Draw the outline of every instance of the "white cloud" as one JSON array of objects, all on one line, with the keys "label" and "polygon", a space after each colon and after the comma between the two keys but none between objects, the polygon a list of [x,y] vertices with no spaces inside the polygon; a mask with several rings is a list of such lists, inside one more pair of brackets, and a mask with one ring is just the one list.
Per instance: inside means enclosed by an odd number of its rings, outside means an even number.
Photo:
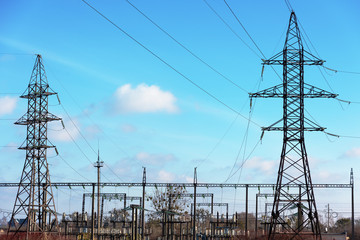
[{"label": "white cloud", "polygon": [[159,86],[153,85],[149,86],[145,84],[141,84],[132,89],[131,84],[125,84],[117,89],[114,95],[113,111],[118,114],[129,113],[140,113],[159,112],[163,112],[174,113],[178,111],[178,107],[175,105],[176,99],[174,95],[170,92],[161,90]]},{"label": "white cloud", "polygon": [[136,127],[130,124],[125,124],[121,126],[121,130],[125,133],[129,133],[134,132],[137,130]]},{"label": "white cloud", "polygon": [[0,116],[2,115],[11,114],[14,110],[16,107],[17,102],[17,98],[14,98],[7,96],[0,98]]},{"label": "white cloud", "polygon": [[168,172],[164,170],[160,170],[158,173],[158,180],[162,182],[173,182],[175,180],[176,176],[172,173]]},{"label": "white cloud", "polygon": [[135,156],[136,160],[140,161],[145,164],[154,165],[163,165],[168,162],[170,162],[176,160],[176,158],[171,154],[151,154],[144,152],[140,152]]},{"label": "white cloud", "polygon": [[[69,121],[64,121],[65,129],[60,130],[62,127],[62,123],[61,125],[60,121],[56,122],[56,126],[54,126],[54,131],[51,131],[51,127],[49,130],[49,140],[55,144],[54,142],[58,141],[67,142],[72,141],[72,137],[75,141],[79,136],[79,132],[76,128],[80,129],[80,125],[77,119],[73,119],[72,118],[73,122]],[[75,124],[76,126],[73,125]]]},{"label": "white cloud", "polygon": [[356,158],[360,157],[360,148],[353,148],[349,150],[343,154],[342,158]]},{"label": "white cloud", "polygon": [[88,137],[93,138],[98,137],[99,133],[101,133],[101,130],[98,125],[94,124],[93,125],[87,126],[85,130],[87,134]]},{"label": "white cloud", "polygon": [[259,157],[254,157],[245,163],[244,167],[254,169],[259,171],[265,174],[271,174],[274,172],[276,172],[276,165],[275,161],[273,161],[265,160]]},{"label": "white cloud", "polygon": [[14,55],[7,54],[3,54],[0,58],[0,62],[2,62],[11,61],[16,59]]},{"label": "white cloud", "polygon": [[[341,171],[335,171],[323,170],[319,170],[321,171],[316,171],[316,173],[315,174],[313,170],[311,173],[311,177],[312,175],[313,182],[320,183],[343,182],[344,176],[343,176]],[[349,177],[347,176],[346,176],[347,178]]]}]

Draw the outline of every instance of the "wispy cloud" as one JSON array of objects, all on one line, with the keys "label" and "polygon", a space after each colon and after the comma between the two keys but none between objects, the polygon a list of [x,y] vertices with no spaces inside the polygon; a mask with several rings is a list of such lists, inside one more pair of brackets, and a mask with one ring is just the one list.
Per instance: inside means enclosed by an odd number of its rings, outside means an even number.
[{"label": "wispy cloud", "polygon": [[17,102],[17,98],[13,97],[5,96],[0,98],[0,116],[8,114],[10,114],[15,110]]},{"label": "wispy cloud", "polygon": [[0,62],[4,62],[11,61],[15,60],[16,58],[14,55],[4,54],[0,56]]},{"label": "wispy cloud", "polygon": [[176,159],[174,155],[170,154],[151,154],[144,152],[139,152],[135,157],[136,159],[144,164],[149,165],[163,165],[169,162],[175,161]]},{"label": "wispy cloud", "polygon": [[[67,142],[72,141],[72,137],[75,141],[79,136],[79,131],[76,129],[80,129],[80,124],[78,120],[77,119],[73,119],[73,122],[69,121],[64,121],[64,124],[66,129],[61,129],[62,127],[61,123],[59,122],[56,123],[52,132],[50,127],[49,136],[50,141],[56,141]],[[75,124],[76,126],[73,125]]]},{"label": "wispy cloud", "polygon": [[125,124],[121,126],[121,130],[125,133],[130,133],[138,131],[136,130],[138,129],[134,126],[130,124]]},{"label": "wispy cloud", "polygon": [[260,157],[253,157],[244,164],[244,167],[247,168],[253,169],[263,174],[267,174],[268,175],[273,173],[276,172],[276,161],[266,160]]},{"label": "wispy cloud", "polygon": [[174,173],[168,172],[164,170],[160,170],[158,173],[158,180],[162,182],[172,182],[174,181],[176,177]]},{"label": "wispy cloud", "polygon": [[360,147],[355,147],[357,148],[353,148],[345,152],[341,157],[342,158],[359,158],[360,156]]},{"label": "wispy cloud", "polygon": [[174,113],[178,112],[178,108],[175,103],[177,98],[170,92],[161,90],[159,86],[153,85],[149,86],[146,84],[141,84],[132,89],[131,84],[125,84],[117,89],[113,97],[112,108],[112,113],[118,114],[135,113],[146,113],[161,112]]},{"label": "wispy cloud", "polygon": [[[104,74],[103,72],[99,71],[90,67],[77,62],[72,61],[71,59],[63,56],[58,52],[52,52],[46,49],[36,46],[17,40],[8,38],[0,37],[0,42],[3,44],[24,52],[26,54],[40,54],[47,60],[51,60],[60,64],[82,72],[107,82],[113,84],[117,83],[118,79],[112,76]],[[11,60],[7,56],[4,60]]]}]

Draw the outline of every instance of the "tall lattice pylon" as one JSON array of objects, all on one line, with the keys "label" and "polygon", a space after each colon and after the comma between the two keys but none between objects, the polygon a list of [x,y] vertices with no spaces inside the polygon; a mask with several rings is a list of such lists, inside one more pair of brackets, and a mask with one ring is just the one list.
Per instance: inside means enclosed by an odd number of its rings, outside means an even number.
[{"label": "tall lattice pylon", "polygon": [[26,114],[14,123],[27,126],[27,137],[23,145],[18,148],[26,151],[26,157],[14,206],[8,230],[8,232],[15,232],[16,235],[18,232],[37,233],[45,233],[57,230],[57,219],[53,193],[52,191],[48,164],[47,159],[47,149],[55,147],[48,144],[47,131],[48,122],[62,119],[48,112],[48,96],[57,94],[50,89],[47,79],[41,55],[37,55],[28,87],[21,97],[22,98],[28,99],[28,109]]},{"label": "tall lattice pylon", "polygon": [[[298,25],[296,16],[293,11],[291,14],[284,47],[282,52],[263,62],[264,65],[283,65],[283,83],[256,93],[251,93],[249,97],[276,98],[283,98],[283,118],[272,125],[268,127],[264,127],[262,131],[283,131],[283,144],[276,186],[270,225],[268,235],[268,239],[321,239],[321,234],[309,166],[305,145],[304,136],[304,131],[324,131],[324,129],[305,117],[304,114],[304,98],[335,98],[337,95],[304,83],[304,65],[322,65],[324,61],[319,59],[308,52],[304,50]],[[290,192],[288,186],[290,184],[295,184],[299,185],[299,191],[295,192]],[[282,120],[283,126],[277,126]]]}]

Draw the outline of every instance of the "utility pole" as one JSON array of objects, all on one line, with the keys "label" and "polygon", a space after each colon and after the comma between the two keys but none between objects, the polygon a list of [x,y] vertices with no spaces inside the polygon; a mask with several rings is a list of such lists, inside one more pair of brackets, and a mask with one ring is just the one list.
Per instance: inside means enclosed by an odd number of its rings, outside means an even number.
[{"label": "utility pole", "polygon": [[194,187],[194,198],[193,215],[193,240],[197,239],[196,238],[196,200],[197,196],[196,192],[197,182],[197,169],[195,166],[194,171],[194,179],[193,183]]},{"label": "utility pole", "polygon": [[95,183],[92,183],[92,205],[91,212],[92,210],[91,215],[91,240],[92,240],[96,239],[94,238],[95,230],[94,232],[95,224],[95,216],[94,212],[95,198]]},{"label": "utility pole", "polygon": [[330,207],[328,202],[327,207],[327,213],[328,217],[327,222],[328,231],[329,231],[330,223]]},{"label": "utility pole", "polygon": [[[27,112],[14,124],[27,126],[27,135],[26,140],[23,145],[18,148],[22,150],[26,150],[26,157],[10,221],[8,232],[15,232],[14,235],[26,228],[27,236],[31,233],[39,233],[44,234],[48,232],[52,232],[57,231],[57,217],[53,193],[51,185],[48,162],[47,161],[47,149],[52,148],[57,152],[55,146],[49,144],[47,136],[47,130],[48,122],[62,119],[48,112],[48,97],[57,93],[53,92],[48,83],[41,55],[37,54],[28,87],[20,97],[28,100],[28,107]],[[18,224],[15,219],[20,218],[24,218],[26,215],[25,220]]]},{"label": "utility pole", "polygon": [[353,169],[351,168],[350,178],[351,190],[351,195],[352,199],[351,202],[352,214],[351,212],[352,218],[351,226],[352,228],[352,233],[351,238],[354,238],[354,221],[355,223],[354,214],[354,184]]},{"label": "utility pole", "polygon": [[101,226],[100,225],[100,175],[101,173],[100,168],[103,167],[103,164],[105,162],[101,161],[100,160],[99,149],[98,151],[98,158],[97,162],[94,163],[94,167],[98,168],[97,169],[97,239],[99,239],[99,230]]},{"label": "utility pole", "polygon": [[143,174],[142,185],[143,189],[142,196],[142,204],[141,221],[141,225],[142,233],[141,231],[142,240],[144,240],[145,224],[145,195],[146,179],[146,169],[147,168],[143,167]]},{"label": "utility pole", "polygon": [[[315,123],[304,116],[305,109],[304,102],[304,98],[336,98],[337,95],[307,84],[304,81],[304,65],[323,65],[324,61],[319,59],[304,49],[295,13],[291,12],[286,38],[283,50],[268,60],[263,60],[263,65],[283,65],[283,83],[274,87],[269,88],[256,93],[250,93],[251,98],[257,97],[264,98],[283,98],[283,118],[270,126],[261,128],[264,131],[283,131],[283,143],[272,211],[268,239],[275,239],[279,235],[285,234],[294,239],[299,239],[303,238],[303,232],[307,234],[311,233],[315,239],[321,239],[320,227],[313,189],[305,143],[304,131],[324,131],[324,128],[319,126]],[[297,227],[292,226],[283,216],[290,214],[291,207],[296,206],[301,201],[305,206],[301,208],[302,221]],[[290,184],[298,184],[302,187],[298,196],[293,197],[287,190]],[[279,204],[284,202],[287,202],[283,207]],[[282,122],[283,126],[276,126]],[[281,229],[277,226],[282,226]]]}]

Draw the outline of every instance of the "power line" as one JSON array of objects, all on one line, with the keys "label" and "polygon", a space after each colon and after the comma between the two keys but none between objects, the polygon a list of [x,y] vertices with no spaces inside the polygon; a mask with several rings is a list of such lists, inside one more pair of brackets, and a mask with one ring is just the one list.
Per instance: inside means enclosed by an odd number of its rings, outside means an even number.
[{"label": "power line", "polygon": [[[92,166],[93,164],[93,163],[81,148],[69,132],[65,127],[64,129],[70,137],[73,142],[84,156],[90,163]],[[108,178],[102,173],[100,174],[105,178],[110,182],[112,181]]]},{"label": "power line", "polygon": [[[304,28],[299,20],[298,19],[299,24],[307,39],[309,40],[310,44],[316,53],[319,57],[320,59],[320,54],[318,53],[311,40],[307,34]],[[322,67],[331,71],[334,71],[335,73],[339,72],[343,73],[356,74],[360,74],[360,72],[353,71],[349,71],[337,70],[331,68],[325,67],[323,64]],[[290,12],[294,10],[293,9],[289,0],[285,0],[285,2],[288,7]],[[305,40],[306,46],[307,44]],[[310,49],[309,46],[308,48]]]},{"label": "power line", "polygon": [[[299,19],[298,18],[298,22],[302,30],[302,32],[300,33],[303,37],[305,43],[311,54],[312,54],[309,46],[306,40],[306,39],[309,41],[310,45],[313,49],[319,58],[321,59],[320,55],[316,49],[310,38],[306,32]],[[317,66],[323,78],[328,86],[332,92],[335,92],[331,86],[329,82],[321,70],[320,66],[319,66]],[[342,72],[356,74],[360,74],[360,71],[359,73],[355,72],[339,71],[326,67],[323,64],[321,67],[328,70],[333,71],[336,73],[338,72]],[[349,103],[350,105],[351,101],[344,100],[336,98],[335,98],[338,102],[341,108],[344,110],[343,105],[342,107],[341,102]],[[285,2],[288,7],[290,12],[294,11],[289,0],[285,0]],[[305,38],[302,33],[303,31],[305,35]],[[352,103],[359,103],[357,102],[353,102]]]},{"label": "power line", "polygon": [[[174,67],[144,45],[133,37],[128,33],[108,18],[94,7],[84,0],[80,0],[83,2],[96,12],[98,14],[111,24],[116,28],[122,32],[128,37],[152,55],[159,60],[168,67],[174,71],[183,78],[205,93],[212,98],[226,107],[230,110],[238,114],[243,118],[247,120],[249,119],[236,110],[228,105],[224,102],[203,88],[196,83],[188,77],[186,76]],[[255,126],[261,127],[260,125],[253,121],[251,121]]]},{"label": "power line", "polygon": [[245,161],[242,162],[241,166],[239,166],[239,168],[230,176],[226,179],[225,183],[235,175],[238,171],[242,169],[244,165],[249,159],[257,147],[261,141],[261,139],[259,139],[257,143],[254,146],[251,151],[247,156],[245,160]]},{"label": "power line", "polygon": [[285,0],[285,3],[289,11],[292,12],[293,10],[291,5],[289,1],[287,0]]},{"label": "power line", "polygon": [[200,166],[200,165],[206,161],[207,161],[210,156],[220,144],[228,133],[235,123],[238,118],[238,115],[236,115],[235,119],[234,119],[226,130],[224,134],[222,136],[217,142],[211,150],[207,155],[205,159],[204,159],[199,163],[198,164],[196,167],[196,168]]},{"label": "power line", "polygon": [[226,0],[224,0],[224,2],[232,14],[236,19],[237,21],[246,33],[251,40],[255,46],[259,51],[264,58],[266,58],[262,51],[261,50],[253,39],[244,26],[236,15],[233,11],[229,5]]},{"label": "power line", "polygon": [[340,73],[356,74],[360,74],[360,72],[349,71],[337,70],[332,68],[326,67],[323,65],[322,66],[323,68],[334,72],[337,73],[339,72]]},{"label": "power line", "polygon": [[127,3],[130,5],[148,20],[165,34],[189,53],[213,71],[232,84],[246,93],[248,93],[248,91],[227,77],[216,69],[206,62],[201,58],[185,46],[180,42],[174,38],[174,37],[161,27],[143,12],[139,9],[133,4],[128,0],[127,1]]},{"label": "power line", "polygon": [[[228,133],[238,118],[238,115],[236,115],[235,119],[234,119],[226,130],[224,134],[222,136],[214,146],[211,150],[206,157],[206,158],[201,161],[200,162],[196,167],[198,167],[209,158],[209,157],[215,150],[220,144]],[[259,90],[261,83],[263,79],[261,78],[259,78],[258,82],[255,84],[254,89],[257,89],[257,91]],[[245,134],[247,134],[249,127],[249,120],[248,122],[246,132]],[[246,102],[241,108],[241,110],[243,110],[245,106]],[[236,162],[234,164],[233,168],[234,168],[236,164],[237,160],[236,158]],[[253,106],[251,106],[252,104],[250,100],[250,102],[250,108]],[[239,151],[243,148],[241,147]],[[230,171],[232,172],[233,169]],[[231,174],[230,172],[229,176]],[[251,118],[250,116],[249,119]],[[245,155],[245,152],[244,153]]]},{"label": "power line", "polygon": [[92,166],[93,163],[85,153],[75,140],[66,128],[64,128],[64,129],[69,136],[70,138],[80,151],[83,155],[88,161]]},{"label": "power line", "polygon": [[[241,169],[238,179],[238,183],[240,182],[241,172],[242,174],[242,169],[245,163],[250,157],[255,150],[258,144],[258,142],[255,146],[250,153],[246,159],[245,156],[248,138],[249,125],[249,121],[247,125],[247,126],[242,143],[239,150],[232,168],[226,180],[225,179],[225,183],[230,179]],[[241,152],[244,144],[245,146],[243,152],[243,159],[241,164],[238,169],[234,172],[233,171],[236,166],[237,163]],[[249,120],[250,119],[251,119],[254,113],[254,111],[256,103],[256,98],[254,103],[253,105],[251,101],[250,104]],[[256,85],[257,85],[257,91],[259,91],[261,85],[262,79],[263,81],[262,77],[261,77]],[[262,135],[260,138],[260,143],[262,139]]]},{"label": "power line", "polygon": [[[85,141],[92,151],[96,154],[98,153],[95,150],[88,141],[77,126],[68,113],[62,104],[61,105],[61,106],[68,117],[72,123],[79,133],[80,135]],[[119,178],[119,180],[123,181],[111,168],[106,165],[114,175],[118,178]],[[103,176],[109,181],[112,181],[108,178],[104,175],[104,174],[100,174]],[[68,134],[70,133],[66,130],[68,133]]]},{"label": "power line", "polygon": [[[106,138],[107,137],[110,142],[127,156],[129,157],[129,154],[116,143],[113,139],[109,137],[101,127],[97,124],[95,122],[85,111],[84,114],[96,127],[100,129],[100,130]],[[60,80],[56,77],[54,73],[53,74],[55,79],[65,91],[78,108],[79,110],[83,110],[82,109],[80,105],[70,93]],[[49,69],[51,70],[50,67]]]},{"label": "power line", "polygon": [[[327,79],[323,73],[320,67],[318,65],[318,70],[320,71],[321,75],[330,89],[333,93],[335,92],[331,86]],[[335,98],[338,102],[341,108],[344,110],[343,106],[341,104],[342,101],[341,101],[336,98]]]},{"label": "power line", "polygon": [[347,138],[360,139],[360,136],[356,136],[342,135],[332,133],[326,132],[325,131],[323,132],[327,134],[327,135],[339,138]]},{"label": "power line", "polygon": [[38,55],[34,53],[0,53],[0,55],[13,55],[14,56],[25,55],[29,56],[29,55],[33,56],[34,55]]},{"label": "power line", "polygon": [[86,180],[90,182],[92,181],[90,180],[82,175],[82,174],[72,167],[59,153],[58,156],[61,160],[63,160],[65,164],[69,167],[80,176]]},{"label": "power line", "polygon": [[[226,182],[233,176],[232,174],[234,169],[235,169],[237,163],[241,152],[244,146],[243,154],[243,158],[241,166],[241,169],[247,159],[245,159],[245,156],[248,138],[249,128],[249,121],[247,124],[246,130],[244,134],[243,140],[240,146],[240,148],[237,155],[232,168],[229,173],[228,178],[224,181]],[[251,101],[250,104],[249,119],[251,119],[253,115],[256,102],[256,98],[254,103],[253,105]],[[262,80],[262,78],[260,78],[257,85],[257,91],[259,91]],[[241,173],[240,171],[238,182],[240,181]]]},{"label": "power line", "polygon": [[62,104],[61,105],[61,106],[64,111],[68,117],[70,121],[71,121],[73,125],[81,136],[85,141],[92,151],[96,154],[97,154],[97,150],[96,152],[95,150],[88,141],[82,133],[78,127],[72,119]]},{"label": "power line", "polygon": [[[224,0],[224,2],[232,14],[243,29],[248,36],[259,51],[263,57],[265,59],[266,59],[265,55],[263,53],[251,36],[239,19],[234,12],[230,6],[226,1],[227,0]],[[282,79],[275,69],[274,68],[274,67],[270,65],[270,66],[275,73],[278,77],[281,81]]]},{"label": "power line", "polygon": [[246,46],[259,58],[261,59],[261,56],[256,52],[242,39],[228,23],[221,17],[218,13],[207,1],[208,0],[203,0],[205,4],[209,7],[216,16],[224,23],[237,38]]}]

